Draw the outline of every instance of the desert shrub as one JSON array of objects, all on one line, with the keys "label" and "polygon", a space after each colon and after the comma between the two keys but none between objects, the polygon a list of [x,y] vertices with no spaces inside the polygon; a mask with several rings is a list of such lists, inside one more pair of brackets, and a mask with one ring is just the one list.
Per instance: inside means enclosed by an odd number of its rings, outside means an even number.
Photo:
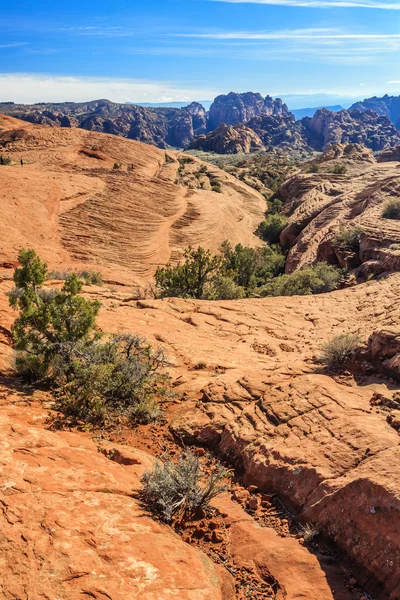
[{"label": "desert shrub", "polygon": [[238,243],[233,249],[227,241],[222,244],[223,261],[222,267],[226,274],[239,286],[246,289],[249,293],[257,287],[265,283],[265,281],[283,272],[285,261],[285,257],[281,250],[278,246],[259,248],[253,248],[245,247]]},{"label": "desert shrub", "polygon": [[266,219],[260,223],[257,229],[257,234],[264,240],[270,244],[278,244],[281,232],[285,227],[287,223],[287,217],[279,214],[271,214],[267,215]]},{"label": "desert shrub", "polygon": [[218,193],[222,193],[222,187],[220,183],[221,182],[216,181],[212,183],[211,186],[212,191]]},{"label": "desert shrub", "polygon": [[84,270],[77,273],[78,278],[83,281],[84,284],[89,285],[96,285],[100,286],[103,285],[103,281],[102,276],[100,272],[88,270]]},{"label": "desert shrub", "polygon": [[343,333],[334,336],[322,346],[320,354],[320,361],[325,364],[330,368],[334,368],[334,369],[342,367],[353,357],[360,348],[361,344],[359,336],[349,333]]},{"label": "desert shrub", "polygon": [[[96,271],[84,270],[75,273],[78,278],[86,285],[103,285],[103,281],[101,273]],[[70,271],[53,270],[47,274],[47,280],[66,280],[74,273]]]},{"label": "desert shrub", "polygon": [[308,543],[312,543],[317,536],[319,535],[319,531],[309,523],[306,523],[305,525],[301,527],[301,533],[305,542]]},{"label": "desert shrub", "polygon": [[100,305],[97,301],[92,302],[79,295],[82,289],[82,283],[76,274],[69,274],[61,290],[47,289],[42,287],[48,275],[47,267],[33,250],[22,250],[19,254],[20,267],[14,271],[15,288],[9,294],[10,305],[19,312],[12,329],[15,348],[17,352],[16,365],[21,375],[32,380],[46,380],[55,388],[58,399],[58,407],[66,413],[90,422],[103,423],[115,414],[138,420],[156,418],[158,409],[152,403],[155,397],[164,395],[168,388],[168,376],[163,371],[165,360],[161,350],[155,350],[140,337],[129,335],[114,336],[102,343],[96,328],[96,320]]},{"label": "desert shrub", "polygon": [[204,293],[206,284],[210,283],[218,273],[221,265],[221,258],[213,255],[209,252],[200,247],[196,250],[190,247],[184,253],[185,262],[174,267],[169,264],[162,268],[158,268],[155,275],[158,297],[165,297],[202,298]]},{"label": "desert shrub", "polygon": [[343,275],[341,270],[336,267],[322,263],[318,263],[317,265],[303,268],[290,274],[285,274],[275,278],[268,282],[260,291],[260,296],[280,296],[309,295],[333,291],[338,288],[342,280]]},{"label": "desert shrub", "polygon": [[358,227],[354,227],[349,229],[341,228],[339,232],[332,241],[333,246],[344,248],[357,252],[359,250],[361,234],[364,233],[362,229]]},{"label": "desert shrub", "polygon": [[115,162],[113,166],[113,169],[116,170],[120,169],[121,167],[121,165],[119,163]]},{"label": "desert shrub", "polygon": [[271,198],[267,198],[268,202],[268,207],[267,214],[269,215],[278,214],[282,211],[283,201],[278,197],[277,197],[275,193]]},{"label": "desert shrub", "polygon": [[387,219],[400,220],[400,199],[390,199],[384,206],[382,213],[382,217]]},{"label": "desert shrub", "polygon": [[212,499],[228,489],[224,481],[227,475],[226,471],[221,467],[214,470],[208,477],[202,471],[199,459],[187,450],[180,455],[177,464],[170,459],[164,460],[162,464],[157,462],[152,470],[145,473],[142,478],[142,497],[151,510],[163,520],[170,522],[177,513],[183,516],[189,516],[201,507],[207,507]]},{"label": "desert shrub", "polygon": [[311,162],[306,166],[305,171],[307,173],[317,173],[320,171],[320,167],[318,163],[314,162]]},{"label": "desert shrub", "polygon": [[166,164],[170,164],[175,162],[174,158],[169,155],[170,154],[165,153],[165,162]]},{"label": "desert shrub", "polygon": [[207,286],[203,295],[203,299],[212,300],[228,300],[241,299],[246,296],[246,290],[242,287],[236,284],[230,277],[224,276],[218,276]]},{"label": "desert shrub", "polygon": [[150,421],[159,416],[160,412],[154,401],[155,395],[162,396],[166,393],[168,378],[162,371],[165,364],[164,353],[159,349],[155,351],[140,336],[121,335],[112,337],[103,344],[99,341],[74,345],[64,346],[61,350],[58,362],[57,380],[61,386],[58,405],[63,412],[90,422],[103,423],[110,417],[115,415],[124,416],[131,420]]},{"label": "desert shrub", "polygon": [[11,165],[12,161],[11,158],[3,155],[0,155],[0,165],[2,166],[6,166]]},{"label": "desert shrub", "polygon": [[345,164],[341,163],[336,163],[330,171],[330,173],[335,174],[344,174],[347,172],[347,168]]}]

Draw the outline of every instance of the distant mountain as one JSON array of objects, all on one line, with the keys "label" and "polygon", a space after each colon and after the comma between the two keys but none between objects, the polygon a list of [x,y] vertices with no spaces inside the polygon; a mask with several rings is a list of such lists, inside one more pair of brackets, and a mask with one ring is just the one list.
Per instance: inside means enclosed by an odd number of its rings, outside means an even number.
[{"label": "distant mountain", "polygon": [[351,109],[358,109],[362,111],[369,110],[373,110],[379,115],[389,117],[394,126],[400,131],[400,96],[390,96],[386,94],[384,97],[374,97],[366,99],[361,102],[357,102],[351,106]]},{"label": "distant mountain", "polygon": [[343,106],[339,105],[335,105],[333,106],[324,106],[305,108],[297,109],[290,111],[295,115],[296,121],[300,120],[305,117],[313,117],[318,110],[325,108],[333,112],[337,112],[345,110]]},{"label": "distant mountain", "polygon": [[[232,92],[216,97],[208,112],[201,104],[195,102],[183,107],[158,107],[116,103],[104,100],[80,103],[48,103],[29,105],[6,103],[0,104],[0,112],[15,117],[34,123],[66,128],[73,127],[111,134],[151,144],[164,149],[171,147],[185,148],[197,137],[203,138],[194,144],[213,151],[233,152],[277,147],[289,152],[314,150],[321,151],[333,143],[355,143],[364,145],[377,152],[400,144],[400,133],[393,124],[400,115],[400,98],[391,97],[373,98],[357,104],[355,109],[335,112],[327,109],[303,109],[311,112],[312,116],[306,116],[296,121],[295,116],[281,99],[250,92],[241,94]],[[217,135],[207,135],[224,124],[224,128],[218,130]],[[369,104],[374,106],[379,112],[370,109]],[[247,126],[233,129],[238,124]],[[333,109],[342,108],[335,105]]]},{"label": "distant mountain", "polygon": [[[183,108],[191,104],[191,102],[185,101],[176,101],[172,102],[147,103],[139,102],[135,103],[131,102],[127,102],[126,104],[131,105],[136,104],[134,105],[153,108],[163,107],[166,108]],[[212,103],[212,100],[201,100],[195,103],[200,104],[208,111]]]}]

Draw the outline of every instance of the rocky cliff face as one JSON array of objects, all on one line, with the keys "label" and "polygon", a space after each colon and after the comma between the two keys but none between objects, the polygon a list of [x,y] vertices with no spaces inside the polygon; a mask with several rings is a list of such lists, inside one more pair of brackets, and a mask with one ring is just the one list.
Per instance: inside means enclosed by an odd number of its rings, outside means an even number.
[{"label": "rocky cliff face", "polygon": [[269,96],[263,97],[258,93],[254,93],[250,92],[242,94],[232,92],[227,95],[221,95],[216,98],[210,107],[208,123],[209,131],[224,123],[227,125],[234,125],[238,123],[246,123],[254,117],[261,115],[277,116],[289,114],[289,110],[280,98],[274,99]]},{"label": "rocky cliff face", "polygon": [[26,105],[6,104],[0,105],[2,112],[33,123],[61,127],[77,127],[88,130],[112,134],[152,144],[161,148],[187,146],[193,137],[206,131],[206,111],[199,103],[193,103],[181,109],[171,108],[150,108],[133,105],[118,104],[105,100],[86,103],[47,104],[30,106]]},{"label": "rocky cliff face", "polygon": [[239,123],[234,126],[222,124],[213,131],[207,134],[196,137],[189,146],[190,149],[195,149],[222,154],[226,154],[249,153],[257,151],[262,151],[265,149],[263,143],[257,134],[251,129],[240,123]]},{"label": "rocky cliff face", "polygon": [[400,130],[400,96],[390,96],[386,94],[386,95],[380,98],[378,97],[373,97],[360,102],[358,102],[352,105],[349,110],[358,109],[362,111],[371,110],[375,111],[379,115],[388,117],[396,128]]},{"label": "rocky cliff face", "polygon": [[400,141],[400,134],[391,123],[388,117],[379,115],[371,110],[362,111],[358,109],[346,110],[334,113],[326,109],[319,109],[312,118],[305,117],[301,122],[304,128],[305,136],[310,146],[319,151],[326,149],[329,145],[337,143],[346,144],[351,143],[364,145],[376,152],[391,146],[398,145]]}]

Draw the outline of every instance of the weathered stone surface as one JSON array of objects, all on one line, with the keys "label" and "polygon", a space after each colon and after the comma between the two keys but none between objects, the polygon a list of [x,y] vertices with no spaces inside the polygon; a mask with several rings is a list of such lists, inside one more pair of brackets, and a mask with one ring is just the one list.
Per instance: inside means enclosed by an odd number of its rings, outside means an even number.
[{"label": "weathered stone surface", "polygon": [[194,139],[189,146],[190,149],[195,149],[222,154],[248,153],[265,150],[263,143],[256,133],[241,123],[234,126],[222,124],[207,135],[202,135]]},{"label": "weathered stone surface", "polygon": [[369,339],[368,344],[368,350],[370,354],[372,362],[383,372],[392,376],[400,381],[400,331],[397,329],[382,329],[374,332]]},{"label": "weathered stone surface", "polygon": [[280,98],[274,99],[269,96],[263,97],[258,93],[249,92],[241,94],[232,92],[226,95],[221,95],[216,98],[210,107],[208,119],[208,127],[210,131],[222,124],[231,125],[248,122],[252,118],[262,114],[267,115],[282,115],[290,113],[287,107]]},{"label": "weathered stone surface", "polygon": [[307,141],[312,148],[321,151],[326,149],[329,145],[338,143],[343,144],[362,144],[375,151],[383,150],[388,147],[398,145],[400,141],[400,134],[391,123],[388,117],[379,115],[371,110],[362,111],[357,109],[332,112],[327,109],[319,109],[313,117],[305,117],[301,122],[304,128]]},{"label": "weathered stone surface", "polygon": [[136,465],[122,466],[98,453],[94,444],[84,435],[48,431],[43,427],[48,413],[15,397],[13,406],[8,390],[2,386],[0,413],[1,448],[0,452],[1,508],[0,564],[3,575],[0,584],[0,597],[5,598],[87,598],[124,600],[138,598],[152,600],[176,598],[191,600],[229,600],[232,592],[229,575],[218,568],[206,556],[184,542],[167,527],[154,521],[132,497],[132,492],[139,486]]},{"label": "weathered stone surface", "polygon": [[[285,202],[284,211],[290,215],[287,226],[281,234],[281,243],[290,249],[285,271],[289,272],[320,260],[324,260],[332,264],[347,265],[354,269],[361,264],[358,275],[367,279],[368,275],[400,270],[400,225],[399,221],[382,218],[382,208],[389,199],[398,197],[400,193],[400,175],[397,162],[377,164],[369,152],[358,146],[332,147],[319,161],[321,166],[319,173],[298,173],[286,181],[280,188],[280,193]],[[359,248],[353,251],[353,256],[347,254],[333,242],[342,229],[351,230],[357,228],[362,230]],[[346,167],[346,174],[338,175],[331,172],[337,163]]]},{"label": "weathered stone surface", "polygon": [[366,99],[362,102],[358,102],[352,105],[349,110],[358,109],[362,111],[371,110],[375,111],[379,115],[389,117],[394,126],[398,129],[400,129],[400,96],[390,96],[386,94],[382,97],[374,97]]}]

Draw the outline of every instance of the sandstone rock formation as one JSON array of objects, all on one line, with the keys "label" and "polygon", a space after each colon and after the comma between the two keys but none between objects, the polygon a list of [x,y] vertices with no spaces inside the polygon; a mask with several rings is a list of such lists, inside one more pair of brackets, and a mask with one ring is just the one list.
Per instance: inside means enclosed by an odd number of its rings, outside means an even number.
[{"label": "sandstone rock formation", "polygon": [[160,148],[175,147],[185,147],[192,140],[194,136],[206,131],[206,111],[201,105],[195,102],[181,109],[173,108],[151,108],[125,104],[119,104],[104,100],[92,101],[94,102],[84,103],[38,104],[33,106],[4,103],[0,105],[1,112],[37,124],[42,124],[55,127],[78,127],[93,131],[108,133],[152,144]]},{"label": "sandstone rock formation", "polygon": [[[13,166],[0,166],[0,183],[2,191],[2,218],[0,224],[0,263],[14,263],[21,245],[36,248],[53,268],[67,268],[74,265],[78,268],[102,269],[106,277],[116,281],[148,281],[158,265],[178,260],[186,246],[199,244],[216,252],[224,240],[254,246],[261,244],[254,232],[265,211],[265,199],[256,191],[214,166],[206,165],[206,171],[221,187],[221,194],[208,189],[190,189],[178,182],[178,171],[195,179],[194,173],[205,165],[201,161],[171,152],[165,153],[151,146],[113,136],[75,129],[61,129],[32,125],[7,117],[0,117],[0,154],[5,154],[14,161]],[[20,167],[20,159],[24,160],[24,168]],[[116,162],[121,168],[112,168]]]},{"label": "sandstone rock formation", "polygon": [[350,107],[350,110],[357,109],[362,111],[371,110],[375,111],[379,115],[389,117],[394,126],[398,129],[400,129],[400,96],[390,96],[386,94],[382,97],[374,97],[366,99],[361,102],[357,102]]},{"label": "sandstone rock formation", "polygon": [[301,121],[305,131],[305,136],[309,144],[313,149],[321,151],[325,149],[331,144],[340,143],[344,144],[353,143],[365,145],[375,151],[379,151],[391,146],[399,145],[400,139],[400,134],[391,123],[388,117],[379,115],[371,110],[362,111],[358,109],[346,110],[334,113],[326,109],[319,109],[312,118],[306,117]]},{"label": "sandstone rock formation", "polygon": [[348,331],[360,334],[365,343],[373,331],[389,326],[399,327],[400,309],[397,299],[400,292],[400,276],[395,274],[382,281],[315,297],[255,299],[231,302],[201,302],[180,300],[127,302],[102,313],[102,325],[106,330],[121,331],[131,322],[152,341],[161,340],[173,366],[175,390],[180,399],[171,422],[172,431],[180,438],[216,449],[244,471],[246,484],[256,484],[263,492],[276,492],[303,522],[309,521],[326,533],[363,568],[356,571],[358,578],[375,598],[396,600],[400,593],[400,571],[392,567],[400,561],[400,537],[398,529],[400,514],[400,450],[398,433],[387,423],[385,415],[369,406],[374,393],[385,393],[394,386],[376,377],[364,378],[360,387],[351,377],[333,378],[321,371],[314,358],[323,342],[337,333]]},{"label": "sandstone rock formation", "polygon": [[288,114],[289,112],[287,107],[280,98],[274,100],[271,96],[262,97],[261,94],[250,92],[241,94],[232,92],[226,95],[221,95],[216,98],[210,107],[208,123],[209,130],[213,130],[222,124],[230,125],[234,125],[238,123],[246,123],[252,118],[260,115],[279,116]]},{"label": "sandstone rock formation", "polygon": [[[286,181],[280,188],[280,193],[285,202],[285,211],[289,216],[288,224],[281,235],[281,243],[290,249],[286,267],[287,272],[291,272],[297,268],[322,260],[342,266],[346,266],[346,250],[333,242],[341,230],[361,229],[360,246],[352,252],[354,269],[359,264],[359,276],[364,277],[389,271],[397,271],[400,266],[400,225],[398,221],[381,218],[382,208],[386,201],[400,195],[400,175],[399,164],[394,162],[377,164],[371,153],[360,147],[348,146],[329,149],[326,155],[320,159],[322,166],[319,173],[298,173]],[[346,174],[333,174],[335,163],[346,167]]]},{"label": "sandstone rock formation", "polygon": [[378,162],[388,162],[395,161],[400,162],[400,146],[397,146],[393,148],[389,148],[382,152],[378,157]]},{"label": "sandstone rock formation", "polygon": [[239,123],[233,126],[222,124],[214,130],[206,135],[202,135],[195,138],[189,146],[189,149],[194,149],[221,154],[228,154],[247,153],[265,150],[263,143],[257,134],[242,123]]},{"label": "sandstone rock formation", "polygon": [[263,142],[265,147],[277,147],[289,152],[310,151],[311,149],[308,145],[304,135],[302,123],[296,123],[293,115],[290,113],[276,116],[264,115],[255,117],[248,122],[247,126],[256,132]]}]

